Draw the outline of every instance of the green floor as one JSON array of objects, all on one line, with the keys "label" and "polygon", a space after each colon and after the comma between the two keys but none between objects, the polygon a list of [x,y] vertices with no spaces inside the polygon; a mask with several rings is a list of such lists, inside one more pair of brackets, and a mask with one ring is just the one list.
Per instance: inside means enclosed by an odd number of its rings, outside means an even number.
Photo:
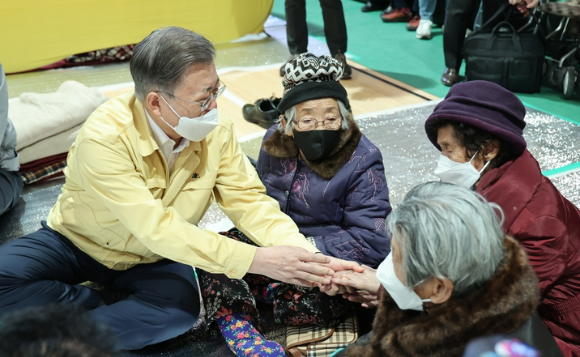
[{"label": "green floor", "polygon": [[[444,69],[444,62],[442,46],[442,33],[440,28],[433,29],[433,39],[428,41],[415,39],[415,33],[406,31],[404,23],[385,24],[379,19],[379,12],[363,13],[360,10],[362,3],[354,0],[343,0],[349,39],[348,52],[355,61],[372,69],[440,97],[445,96],[449,88],[440,84],[439,79]],[[580,125],[580,93],[573,100],[564,100],[561,94],[544,86],[541,93],[531,95],[527,94],[518,95],[525,105],[557,116]],[[314,37],[324,41],[323,23],[321,9],[318,1],[311,0],[307,2],[307,18],[310,34]],[[284,18],[284,0],[275,0],[272,12],[274,16]]]}]

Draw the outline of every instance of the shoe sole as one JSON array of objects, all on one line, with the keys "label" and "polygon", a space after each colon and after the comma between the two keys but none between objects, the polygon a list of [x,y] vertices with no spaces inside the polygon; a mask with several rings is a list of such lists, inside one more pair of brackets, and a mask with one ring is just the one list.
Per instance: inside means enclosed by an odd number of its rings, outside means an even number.
[{"label": "shoe sole", "polygon": [[427,36],[417,35],[416,36],[417,39],[428,40],[432,39],[432,35]]},{"label": "shoe sole", "polygon": [[409,19],[404,19],[404,18],[392,20],[385,19],[381,18],[381,20],[385,23],[394,23],[407,22],[411,20]]},{"label": "shoe sole", "polygon": [[258,125],[259,126],[265,129],[269,129],[272,125],[276,124],[275,122],[269,123],[265,123],[260,121],[256,121],[244,118],[247,122]]}]

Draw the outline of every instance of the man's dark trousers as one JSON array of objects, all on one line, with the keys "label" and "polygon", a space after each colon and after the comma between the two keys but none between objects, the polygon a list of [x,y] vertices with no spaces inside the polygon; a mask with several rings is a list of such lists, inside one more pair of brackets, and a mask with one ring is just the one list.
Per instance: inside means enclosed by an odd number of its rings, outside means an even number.
[{"label": "man's dark trousers", "polygon": [[[347,35],[346,26],[343,8],[341,0],[320,0],[320,4],[322,8],[325,35],[330,53],[334,55],[339,52],[344,53],[347,51]],[[285,0],[285,10],[287,25],[287,42],[291,54],[298,54],[307,52],[308,40],[308,31],[306,19],[306,5],[305,0]]]},{"label": "man's dark trousers", "polygon": [[447,0],[445,22],[443,32],[443,43],[445,62],[446,68],[452,68],[459,69],[462,61],[462,49],[467,29],[472,28],[480,5],[480,0]]},{"label": "man's dark trousers", "polygon": [[[200,306],[198,288],[193,267],[167,260],[149,264],[142,264],[124,271],[118,271],[110,269],[96,261],[80,250],[69,240],[42,222],[42,228],[36,232],[12,241],[0,247],[0,316],[8,312],[32,306],[39,306],[55,302],[66,303],[74,303],[85,307],[96,321],[110,327],[117,337],[118,349],[134,350],[178,336],[191,328],[197,320]],[[101,305],[101,297],[97,291],[77,284],[90,281],[130,295],[126,298],[110,305]]]}]

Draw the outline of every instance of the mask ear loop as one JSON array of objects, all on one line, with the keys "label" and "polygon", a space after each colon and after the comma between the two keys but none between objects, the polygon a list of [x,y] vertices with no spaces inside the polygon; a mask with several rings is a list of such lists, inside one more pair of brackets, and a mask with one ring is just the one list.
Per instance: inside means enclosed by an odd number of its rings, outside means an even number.
[{"label": "mask ear loop", "polygon": [[[408,288],[414,291],[414,288],[420,285],[430,279],[431,278],[427,278],[420,281],[413,286],[412,287],[408,286],[407,288]],[[430,298],[426,299],[421,299],[421,301],[425,303],[426,302],[432,302]],[[415,292],[415,293],[417,296],[419,295]],[[419,297],[420,299],[420,296]]]},{"label": "mask ear loop", "polygon": [[[487,162],[486,163],[483,168],[479,171],[477,172],[480,174],[480,178],[483,172],[491,162],[491,160]],[[482,143],[482,147],[479,148],[470,160],[469,163],[471,164],[472,161],[476,156],[481,149],[485,143],[483,145]]]},{"label": "mask ear loop", "polygon": [[473,159],[474,159],[481,149],[481,146],[471,158],[469,161],[469,163],[471,163]]},{"label": "mask ear loop", "polygon": [[[181,118],[181,117],[172,107],[163,96],[159,93],[158,93],[159,95],[163,100],[176,115],[177,117]],[[165,120],[164,121],[165,123]]]}]

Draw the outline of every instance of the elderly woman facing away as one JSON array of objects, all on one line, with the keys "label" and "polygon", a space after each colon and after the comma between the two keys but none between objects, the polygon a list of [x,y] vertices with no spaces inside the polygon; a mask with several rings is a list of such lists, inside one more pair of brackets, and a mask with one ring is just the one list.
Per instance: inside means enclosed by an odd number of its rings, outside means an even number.
[{"label": "elderly woman facing away", "polygon": [[444,183],[430,182],[413,188],[389,218],[388,227],[392,233],[391,252],[377,270],[366,269],[364,273],[338,272],[332,282],[370,292],[378,291],[379,299],[371,338],[339,352],[336,356],[417,356],[444,357],[462,356],[467,343],[474,338],[494,333],[505,334],[514,332],[530,318],[539,301],[538,282],[523,250],[515,240],[504,235],[497,214],[502,212],[497,205],[488,203],[478,194],[467,189]]},{"label": "elderly woman facing away", "polygon": [[580,356],[580,210],[564,197],[560,193],[550,180],[542,175],[538,162],[526,148],[527,144],[522,134],[525,125],[525,108],[517,96],[498,85],[483,81],[473,81],[455,85],[443,101],[439,103],[425,124],[427,136],[441,153],[435,174],[443,181],[474,189],[489,201],[498,204],[506,214],[503,226],[506,233],[518,240],[527,253],[531,264],[539,279],[541,299],[539,314],[554,336],[565,357]]},{"label": "elderly woman facing away", "polygon": [[[391,209],[381,153],[360,131],[348,109],[347,92],[338,81],[342,73],[341,63],[328,56],[317,57],[306,52],[289,62],[283,82],[285,91],[278,108],[282,115],[278,126],[270,128],[265,136],[256,168],[266,188],[267,194],[279,202],[281,210],[292,218],[301,231],[323,254],[376,267],[389,252],[390,240],[386,230],[385,220]],[[242,280],[232,280],[223,275],[217,275],[200,272],[200,279],[209,323],[216,320],[230,348],[238,355],[247,355],[250,347],[252,356],[273,356],[263,348],[265,343],[280,356],[285,355],[280,346],[271,346],[272,341],[266,341],[253,326],[259,321],[255,299],[274,305],[275,321],[290,325],[310,324],[321,325],[332,325],[337,323],[351,307],[349,302],[339,296],[331,297],[315,288],[306,288],[274,281],[262,276],[248,275]],[[235,229],[227,232],[232,238],[248,242],[248,238]],[[269,217],[255,217],[266,221]]]}]

